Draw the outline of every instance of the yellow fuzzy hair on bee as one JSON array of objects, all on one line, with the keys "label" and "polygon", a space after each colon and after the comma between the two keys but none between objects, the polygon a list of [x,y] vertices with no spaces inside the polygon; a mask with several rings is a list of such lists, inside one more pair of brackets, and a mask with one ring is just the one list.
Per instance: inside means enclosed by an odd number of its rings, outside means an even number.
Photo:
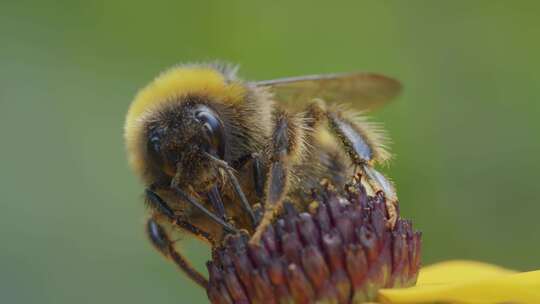
[{"label": "yellow fuzzy hair on bee", "polygon": [[212,99],[225,104],[235,104],[241,102],[244,98],[246,91],[240,82],[231,82],[227,77],[232,75],[225,75],[211,65],[183,65],[174,67],[162,73],[149,84],[138,92],[131,104],[127,114],[124,129],[124,134],[129,156],[129,162],[134,170],[140,171],[142,166],[142,157],[139,153],[137,147],[140,135],[142,131],[142,119],[146,113],[150,113],[167,103],[176,102],[180,102],[183,97],[190,95],[195,95]]}]

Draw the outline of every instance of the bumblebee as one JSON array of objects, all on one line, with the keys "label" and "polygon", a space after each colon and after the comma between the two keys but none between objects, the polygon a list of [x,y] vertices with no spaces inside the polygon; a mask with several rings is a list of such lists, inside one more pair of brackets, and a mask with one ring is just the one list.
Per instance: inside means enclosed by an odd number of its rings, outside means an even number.
[{"label": "bumblebee", "polygon": [[[151,214],[147,224],[147,232],[152,243],[161,253],[175,262],[190,278],[203,287],[207,287],[207,281],[176,248],[167,231],[182,231],[191,233],[216,247],[228,233],[247,232],[252,243],[257,243],[265,229],[279,212],[286,199],[303,209],[312,201],[311,191],[321,186],[322,179],[340,188],[353,175],[359,173],[373,192],[381,192],[386,198],[389,218],[388,225],[393,226],[397,218],[397,196],[391,181],[374,168],[391,158],[386,146],[388,140],[380,126],[367,120],[356,111],[369,109],[393,99],[400,91],[400,83],[382,75],[362,73],[350,73],[306,76],[254,82],[244,81],[237,77],[237,67],[228,64],[211,63],[178,65],[167,70],[138,92],[128,111],[125,124],[125,138],[130,165],[146,184],[145,197]],[[326,102],[347,102],[351,108]]]}]

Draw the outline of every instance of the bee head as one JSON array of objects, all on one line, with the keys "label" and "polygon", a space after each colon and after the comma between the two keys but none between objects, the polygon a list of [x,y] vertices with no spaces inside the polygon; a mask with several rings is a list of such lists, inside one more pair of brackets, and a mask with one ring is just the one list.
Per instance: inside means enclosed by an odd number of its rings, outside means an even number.
[{"label": "bee head", "polygon": [[227,159],[227,146],[225,125],[220,116],[218,111],[209,104],[203,102],[191,100],[183,103],[174,104],[163,109],[155,114],[155,118],[148,120],[145,139],[142,143],[145,147],[149,169],[168,179],[176,178],[178,183],[188,183],[195,186],[207,181],[213,177],[214,171],[210,166],[210,162],[207,155],[209,154],[220,159]]},{"label": "bee head", "polygon": [[252,88],[235,77],[236,68],[229,65],[203,64],[189,64],[176,66],[162,73],[137,93],[129,108],[124,125],[126,145],[130,164],[148,185],[154,184],[165,185],[172,180],[178,184],[191,185],[200,189],[205,181],[216,180],[215,158],[230,162],[246,155],[250,151],[259,147],[259,143],[269,130],[259,127],[270,115],[254,115],[269,112],[272,104],[268,99],[261,99],[260,107],[250,106],[246,108],[246,100],[253,98]]}]

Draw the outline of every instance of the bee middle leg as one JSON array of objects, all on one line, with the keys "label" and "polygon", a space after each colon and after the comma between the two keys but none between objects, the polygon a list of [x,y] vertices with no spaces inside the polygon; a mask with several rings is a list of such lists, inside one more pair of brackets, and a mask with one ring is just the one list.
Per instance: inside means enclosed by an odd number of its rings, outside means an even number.
[{"label": "bee middle leg", "polygon": [[315,128],[323,121],[327,121],[330,130],[339,140],[345,149],[354,165],[358,167],[366,178],[367,182],[375,192],[381,191],[385,197],[389,226],[393,228],[397,220],[398,216],[397,208],[398,200],[395,189],[391,181],[380,172],[374,168],[374,164],[378,162],[382,162],[388,159],[391,155],[385,150],[384,143],[384,135],[381,130],[369,123],[360,119],[354,119],[353,115],[345,113],[338,108],[329,109],[322,100],[317,100],[307,107],[306,115],[310,122],[310,127]]},{"label": "bee middle leg", "polygon": [[200,286],[207,290],[208,284],[208,279],[194,268],[186,257],[175,249],[174,242],[170,239],[165,230],[158,222],[158,219],[151,218],[147,221],[146,232],[153,246],[166,258],[171,260],[192,280]]},{"label": "bee middle leg", "polygon": [[298,162],[301,155],[304,151],[304,124],[300,117],[290,115],[283,111],[278,111],[275,116],[274,130],[266,154],[268,166],[268,171],[265,180],[263,213],[259,223],[250,241],[252,243],[258,243],[263,233],[272,221],[276,213],[281,207],[290,187],[291,171],[292,166]]}]

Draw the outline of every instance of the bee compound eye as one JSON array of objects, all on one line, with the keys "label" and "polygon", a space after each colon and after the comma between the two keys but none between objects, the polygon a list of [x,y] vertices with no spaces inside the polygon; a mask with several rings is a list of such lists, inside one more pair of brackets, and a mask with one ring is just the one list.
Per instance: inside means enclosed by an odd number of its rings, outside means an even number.
[{"label": "bee compound eye", "polygon": [[146,146],[147,152],[149,156],[152,159],[158,164],[162,164],[162,139],[160,135],[158,130],[151,130],[148,134]]},{"label": "bee compound eye", "polygon": [[160,144],[160,139],[157,137],[152,137],[150,140],[150,142],[152,146],[152,147],[157,153],[161,149]]},{"label": "bee compound eye", "polygon": [[161,147],[161,141],[160,137],[156,134],[150,134],[149,138],[148,139],[147,145],[150,151],[154,152],[155,153],[160,153]]},{"label": "bee compound eye", "polygon": [[206,107],[202,107],[196,111],[195,114],[196,119],[202,124],[205,134],[205,136],[209,144],[207,152],[214,154],[222,159],[224,158],[225,147],[224,134],[224,130],[223,125],[216,115],[213,111]]}]

